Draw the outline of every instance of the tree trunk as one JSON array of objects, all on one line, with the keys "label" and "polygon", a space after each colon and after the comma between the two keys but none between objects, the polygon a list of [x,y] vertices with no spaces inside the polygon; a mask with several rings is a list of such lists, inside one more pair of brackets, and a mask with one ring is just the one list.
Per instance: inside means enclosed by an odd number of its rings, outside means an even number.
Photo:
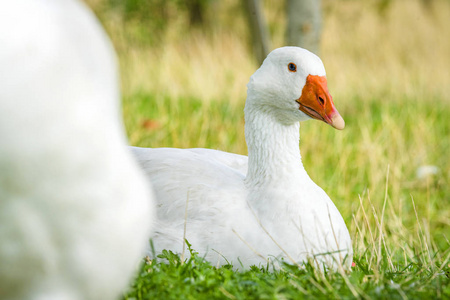
[{"label": "tree trunk", "polygon": [[287,41],[289,45],[302,47],[309,50],[314,53],[319,54],[320,44],[320,39],[322,26],[321,5],[321,0],[287,0],[286,6],[288,22],[287,27]]},{"label": "tree trunk", "polygon": [[190,25],[199,27],[203,25],[204,23],[204,13],[206,6],[207,2],[203,0],[189,0],[185,2],[189,12],[189,17]]},{"label": "tree trunk", "polygon": [[245,9],[248,14],[248,19],[254,54],[259,64],[261,64],[269,52],[269,38],[266,24],[264,16],[261,9],[261,5],[259,0],[245,0]]}]

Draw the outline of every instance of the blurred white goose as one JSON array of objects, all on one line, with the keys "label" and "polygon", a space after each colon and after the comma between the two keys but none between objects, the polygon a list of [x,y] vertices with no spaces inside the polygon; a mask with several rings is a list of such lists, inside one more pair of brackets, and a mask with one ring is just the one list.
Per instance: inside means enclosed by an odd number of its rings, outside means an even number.
[{"label": "blurred white goose", "polygon": [[126,286],[145,251],[152,219],[152,195],[147,182],[129,150],[120,117],[118,79],[114,51],[107,37],[93,15],[84,5],[72,0],[16,0],[2,2],[0,19],[0,299],[56,299],[60,300],[115,299]]},{"label": "blurred white goose", "polygon": [[293,47],[285,47],[274,50],[250,79],[245,109],[245,132],[249,157],[206,149],[179,149],[163,148],[155,149],[133,148],[136,156],[154,186],[157,198],[157,219],[156,230],[153,240],[157,252],[167,248],[181,253],[183,242],[183,229],[185,221],[185,208],[187,204],[186,238],[199,253],[213,262],[224,263],[224,258],[239,267],[242,262],[245,267],[262,262],[270,256],[283,258],[291,262],[303,262],[312,257],[321,267],[325,264],[333,268],[342,264],[345,268],[351,264],[352,248],[349,233],[341,215],[326,193],[311,180],[304,169],[299,151],[299,122],[313,118],[323,121],[338,129],[343,129],[345,123],[335,108],[328,90],[324,67],[319,57],[304,49]]}]

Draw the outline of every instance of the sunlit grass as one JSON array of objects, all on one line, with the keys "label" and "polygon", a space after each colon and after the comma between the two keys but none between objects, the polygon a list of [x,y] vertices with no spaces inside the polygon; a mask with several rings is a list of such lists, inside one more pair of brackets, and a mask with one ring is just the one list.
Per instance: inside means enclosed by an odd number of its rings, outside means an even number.
[{"label": "sunlit grass", "polygon": [[[303,123],[301,129],[301,151],[304,164],[310,175],[332,198],[346,220],[353,240],[355,266],[351,274],[331,273],[325,276],[313,271],[308,265],[304,271],[289,267],[275,271],[271,266],[263,271],[257,268],[247,272],[235,272],[227,268],[216,269],[203,262],[172,263],[168,265],[166,260],[153,261],[150,265],[144,265],[127,297],[142,299],[157,297],[161,299],[209,299],[213,298],[234,299],[277,297],[292,299],[302,296],[344,298],[350,297],[407,299],[445,298],[450,296],[450,263],[449,222],[448,155],[449,143],[444,134],[450,131],[448,119],[450,106],[438,99],[435,107],[419,101],[416,105],[404,106],[399,100],[380,107],[377,99],[362,101],[355,97],[352,107],[342,106],[342,112],[347,118],[347,129],[338,131],[323,123],[314,120]],[[132,114],[133,118],[126,118],[131,143],[147,147],[205,147],[245,154],[244,129],[242,105],[219,101],[205,102],[193,99],[156,99],[150,95],[138,94],[125,101],[125,115]],[[416,177],[416,169],[423,164],[436,164],[440,169],[438,175],[420,179]],[[411,102],[415,99],[404,99]]]}]

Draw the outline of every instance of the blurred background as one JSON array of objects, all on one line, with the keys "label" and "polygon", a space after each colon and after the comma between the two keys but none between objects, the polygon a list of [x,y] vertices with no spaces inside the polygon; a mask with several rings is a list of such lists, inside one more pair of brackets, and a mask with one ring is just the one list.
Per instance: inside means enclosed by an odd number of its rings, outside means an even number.
[{"label": "blurred background", "polygon": [[[297,32],[318,34],[317,42],[304,42],[306,47],[319,54],[326,68],[329,88],[337,108],[348,125],[341,133],[317,121],[303,122],[301,130],[301,151],[305,167],[312,179],[328,193],[352,228],[356,248],[365,246],[363,230],[357,225],[363,221],[362,210],[373,211],[370,221],[378,225],[377,216],[383,215],[386,233],[394,233],[391,240],[404,250],[414,253],[414,246],[402,246],[402,240],[417,246],[417,236],[410,233],[419,228],[424,232],[422,245],[428,242],[430,249],[448,249],[450,233],[450,191],[449,187],[450,165],[450,0],[322,0],[313,24],[288,34],[290,25],[297,13],[288,7],[292,1],[146,0],[86,0],[98,16],[113,42],[120,62],[125,124],[131,145],[150,147],[207,147],[246,155],[243,114],[247,82],[261,62],[260,53],[293,43]],[[266,50],[258,48],[259,29],[251,26],[248,2],[259,2]]]},{"label": "blurred background", "polygon": [[[122,63],[124,90],[126,96],[137,89],[174,97],[191,95],[202,100],[225,99],[229,101],[242,101],[245,97],[246,85],[249,77],[260,64],[253,54],[251,30],[243,1],[237,0],[220,1],[214,0],[88,0],[87,2],[100,18],[113,41]],[[335,98],[343,98],[359,94],[365,97],[372,93],[419,97],[448,97],[450,73],[450,1],[428,0],[323,0],[321,9],[322,33],[319,45],[319,53],[325,64]],[[289,45],[286,35],[287,20],[286,1],[267,0],[261,2],[270,42],[270,50],[282,46]]]}]

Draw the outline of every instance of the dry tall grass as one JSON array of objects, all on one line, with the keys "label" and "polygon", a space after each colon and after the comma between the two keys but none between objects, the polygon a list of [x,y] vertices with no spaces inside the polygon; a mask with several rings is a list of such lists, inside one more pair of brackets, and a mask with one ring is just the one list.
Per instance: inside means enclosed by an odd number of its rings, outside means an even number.
[{"label": "dry tall grass", "polygon": [[[390,96],[386,101],[407,95],[419,99],[430,99],[436,96],[449,101],[450,81],[450,2],[434,0],[434,5],[426,9],[420,0],[395,0],[382,14],[377,7],[378,1],[324,1],[324,27],[322,40],[321,55],[327,69],[330,87],[338,103],[356,94],[366,98],[376,95]],[[159,95],[194,97],[207,101],[214,100],[241,101],[245,99],[246,85],[249,77],[257,67],[248,46],[248,32],[243,14],[234,12],[239,5],[237,0],[215,4],[214,13],[223,23],[213,27],[208,35],[195,30],[186,32],[186,20],[181,19],[169,25],[164,43],[149,47],[140,47],[133,43],[134,24],[124,26],[118,12],[107,12],[102,18],[116,45],[121,62],[125,94],[131,94],[137,90],[144,90]],[[273,48],[284,46],[284,12],[279,1],[265,1],[266,14],[272,35]],[[98,12],[101,0],[89,0]]]}]

